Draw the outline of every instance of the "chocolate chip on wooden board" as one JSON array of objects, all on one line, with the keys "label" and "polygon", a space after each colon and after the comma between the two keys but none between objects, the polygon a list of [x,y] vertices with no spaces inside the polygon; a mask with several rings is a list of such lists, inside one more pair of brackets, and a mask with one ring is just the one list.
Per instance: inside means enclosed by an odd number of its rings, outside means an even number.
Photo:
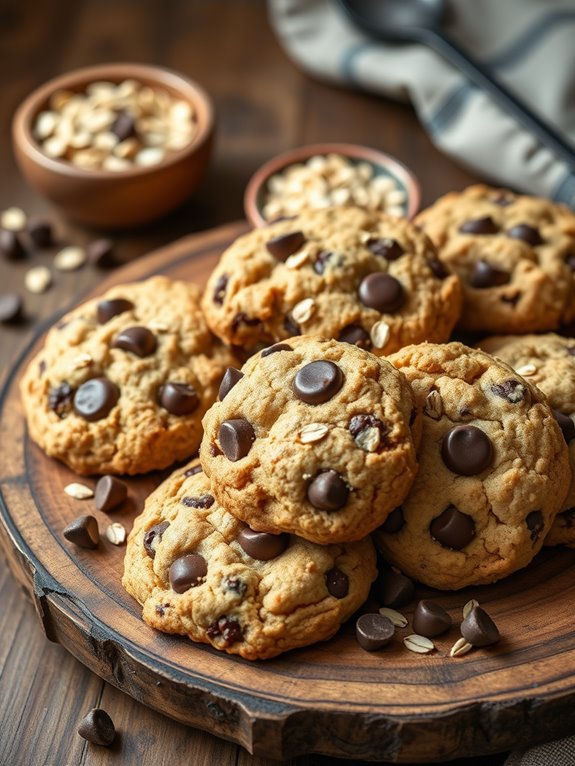
[{"label": "chocolate chip on wooden board", "polygon": [[104,709],[94,708],[87,713],[82,720],[78,728],[78,734],[92,744],[103,746],[108,746],[112,744],[115,738],[116,734],[114,723],[108,713]]},{"label": "chocolate chip on wooden board", "polygon": [[395,633],[395,628],[391,620],[387,617],[378,613],[369,613],[360,616],[356,622],[356,638],[361,647],[367,651],[376,651],[387,645],[392,639]]},{"label": "chocolate chip on wooden board", "polygon": [[0,324],[14,324],[19,322],[23,319],[24,313],[24,304],[21,296],[16,293],[2,293],[0,296]]},{"label": "chocolate chip on wooden board", "polygon": [[97,509],[104,512],[108,512],[115,509],[126,499],[128,491],[127,485],[119,479],[113,476],[107,475],[100,478],[97,483],[95,489],[95,504]]},{"label": "chocolate chip on wooden board", "polygon": [[76,518],[64,528],[63,533],[65,538],[79,547],[89,549],[94,549],[98,547],[100,537],[96,517],[89,515]]}]

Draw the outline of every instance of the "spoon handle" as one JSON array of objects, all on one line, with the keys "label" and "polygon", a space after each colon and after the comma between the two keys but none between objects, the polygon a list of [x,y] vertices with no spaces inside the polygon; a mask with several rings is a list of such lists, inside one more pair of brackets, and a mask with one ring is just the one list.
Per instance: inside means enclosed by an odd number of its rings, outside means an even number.
[{"label": "spoon handle", "polygon": [[502,83],[497,80],[478,62],[461,49],[451,38],[441,34],[434,33],[426,37],[426,42],[453,64],[470,80],[490,94],[496,102],[538,139],[545,146],[572,169],[575,168],[575,148],[567,143],[551,125],[537,115],[522,101],[510,92]]}]

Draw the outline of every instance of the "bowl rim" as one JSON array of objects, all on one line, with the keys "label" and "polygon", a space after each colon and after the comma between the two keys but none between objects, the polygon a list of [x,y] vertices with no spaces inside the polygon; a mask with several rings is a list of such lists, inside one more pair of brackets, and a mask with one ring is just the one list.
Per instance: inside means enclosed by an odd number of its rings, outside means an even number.
[{"label": "bowl rim", "polygon": [[316,155],[339,154],[359,160],[363,160],[385,168],[402,182],[407,192],[406,217],[411,220],[419,210],[421,198],[421,187],[418,179],[412,170],[400,160],[382,150],[364,145],[341,142],[328,142],[305,145],[287,150],[276,155],[267,161],[256,170],[249,180],[244,193],[244,211],[249,221],[257,228],[270,224],[261,214],[258,204],[258,196],[260,191],[270,177],[289,165],[295,164]]},{"label": "bowl rim", "polygon": [[[117,181],[136,178],[168,168],[194,153],[210,139],[214,129],[215,111],[212,99],[206,90],[197,82],[174,70],[156,65],[130,62],[113,62],[77,68],[56,76],[34,89],[18,106],[12,120],[12,137],[15,147],[27,155],[30,160],[46,170],[63,177],[104,180],[113,179]],[[192,103],[201,118],[197,120],[198,130],[189,143],[184,147],[169,153],[158,163],[147,166],[134,166],[121,171],[79,168],[69,162],[50,157],[42,151],[32,132],[32,121],[52,94],[58,90],[77,87],[92,82],[108,79],[112,81],[141,78],[177,92],[183,99]]]}]

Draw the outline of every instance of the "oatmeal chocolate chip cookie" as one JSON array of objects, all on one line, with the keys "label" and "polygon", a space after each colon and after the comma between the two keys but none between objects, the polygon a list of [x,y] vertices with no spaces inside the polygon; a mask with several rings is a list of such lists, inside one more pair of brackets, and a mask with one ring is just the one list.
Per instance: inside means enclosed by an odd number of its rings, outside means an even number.
[{"label": "oatmeal chocolate chip cookie", "polygon": [[320,544],[359,540],[380,525],[406,494],[416,473],[415,445],[421,420],[405,378],[388,362],[350,344],[304,336],[265,349],[246,363],[241,371],[228,371],[222,382],[219,401],[207,413],[203,422],[205,431],[200,452],[202,464],[212,483],[213,493],[226,509],[256,530],[275,533],[289,532]]},{"label": "oatmeal chocolate chip cookie", "polygon": [[232,516],[217,503],[198,462],[177,471],[148,498],[144,511],[136,520],[127,545],[123,585],[143,606],[143,617],[148,624],[164,632],[188,635],[191,640],[210,644],[217,649],[252,660],[270,658],[285,651],[330,638],[366,599],[376,574],[374,548],[370,539],[338,545],[319,546],[292,535],[256,532]]},{"label": "oatmeal chocolate chip cookie", "polygon": [[544,542],[545,545],[567,544],[575,547],[575,339],[562,337],[555,334],[545,335],[509,336],[493,337],[482,341],[480,345],[483,350],[503,360],[540,389],[546,396],[568,445],[570,464],[573,476],[567,496]]},{"label": "oatmeal chocolate chip cookie", "polygon": [[147,281],[114,287],[101,297],[88,301],[62,318],[49,332],[43,348],[29,366],[22,381],[21,390],[30,435],[48,455],[59,459],[78,473],[141,473],[165,467],[195,453],[202,437],[201,418],[216,398],[220,381],[227,366],[234,364],[233,356],[214,339],[206,325],[200,309],[200,291],[196,286],[155,276]]},{"label": "oatmeal chocolate chip cookie", "polygon": [[438,261],[436,252],[429,239],[406,220],[351,207],[308,211],[294,218],[280,221],[240,237],[223,254],[207,285],[202,304],[208,323],[215,334],[230,344],[253,349],[300,334],[307,334],[337,339],[358,345],[379,355],[397,350],[406,344],[428,339],[437,342],[447,340],[459,316],[461,308],[461,289],[457,278]]},{"label": "oatmeal chocolate chip cookie", "polygon": [[556,329],[559,325],[571,322],[575,317],[575,213],[565,206],[540,198],[515,195],[509,191],[478,185],[447,194],[417,217],[415,223],[427,233],[437,247],[441,262],[460,277],[464,294],[464,304],[459,326],[470,331],[523,333]]},{"label": "oatmeal chocolate chip cookie", "polygon": [[425,344],[407,347],[389,358],[411,383],[418,404],[424,409],[422,439],[418,457],[420,469],[410,492],[400,508],[376,531],[375,540],[386,559],[406,574],[430,586],[455,590],[469,585],[491,583],[528,564],[541,547],[569,487],[570,477],[567,445],[543,394],[506,364],[482,352],[456,343],[441,345]]}]

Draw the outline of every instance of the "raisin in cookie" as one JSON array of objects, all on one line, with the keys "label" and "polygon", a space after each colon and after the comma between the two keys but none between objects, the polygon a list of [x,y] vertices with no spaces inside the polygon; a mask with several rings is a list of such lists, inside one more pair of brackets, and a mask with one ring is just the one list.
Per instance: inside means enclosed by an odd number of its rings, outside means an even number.
[{"label": "raisin in cookie", "polygon": [[[575,340],[552,334],[544,335],[510,336],[493,337],[482,341],[480,345],[483,350],[498,357],[510,365],[520,374],[542,390],[546,395],[557,419],[569,448],[571,471],[575,474]],[[556,517],[550,531],[545,540],[545,545],[567,544],[575,546],[575,479],[572,479],[571,485],[561,511]]]},{"label": "raisin in cookie", "polygon": [[507,365],[482,352],[456,343],[443,345],[423,344],[404,349],[389,358],[409,379],[418,403],[424,408],[422,441],[419,452],[419,471],[409,495],[375,534],[376,542],[386,559],[408,575],[436,588],[457,589],[474,584],[491,583],[528,564],[541,547],[569,487],[570,477],[567,445],[544,395]]},{"label": "raisin in cookie", "polygon": [[319,546],[292,535],[257,533],[231,515],[218,504],[210,490],[210,484],[197,462],[172,475],[148,498],[143,512],[136,520],[128,540],[123,585],[143,606],[143,617],[148,624],[164,632],[188,635],[193,641],[211,644],[216,649],[252,660],[270,658],[285,651],[330,638],[366,599],[376,574],[374,548],[370,539],[341,545]]},{"label": "raisin in cookie", "polygon": [[270,347],[249,360],[241,370],[229,370],[221,383],[220,400],[207,413],[203,422],[205,432],[200,452],[202,464],[212,483],[213,493],[226,509],[255,529],[270,532],[289,532],[321,544],[358,540],[380,525],[406,494],[416,473],[415,440],[420,421],[411,390],[404,377],[388,362],[350,344],[304,336]]},{"label": "raisin in cookie", "polygon": [[200,309],[200,291],[196,286],[158,276],[143,282],[114,287],[101,297],[87,302],[65,316],[48,333],[44,347],[28,367],[21,384],[22,397],[31,436],[49,456],[58,458],[78,473],[140,473],[164,467],[194,454],[201,440],[201,417],[216,398],[221,376],[234,357],[209,332]]},{"label": "raisin in cookie", "polygon": [[292,219],[283,220],[240,237],[226,250],[208,282],[202,305],[210,328],[227,343],[253,349],[300,334],[306,334],[338,339],[361,346],[378,354],[389,353],[407,344],[427,339],[438,342],[447,340],[461,310],[461,289],[457,278],[442,266],[429,239],[406,220],[352,207],[307,211]]},{"label": "raisin in cookie", "polygon": [[459,326],[472,331],[521,333],[554,329],[575,319],[575,215],[568,207],[540,198],[516,195],[505,190],[476,185],[461,192],[450,192],[417,217],[415,223],[427,233],[437,247],[442,263],[460,276],[464,293],[464,304]]}]

